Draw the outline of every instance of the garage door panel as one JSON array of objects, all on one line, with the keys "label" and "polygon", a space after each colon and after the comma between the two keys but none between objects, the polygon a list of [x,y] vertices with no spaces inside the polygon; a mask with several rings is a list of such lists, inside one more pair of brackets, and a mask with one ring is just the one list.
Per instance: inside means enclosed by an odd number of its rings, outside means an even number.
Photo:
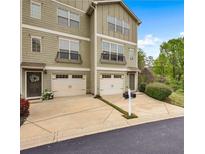
[{"label": "garage door panel", "polygon": [[65,79],[60,78],[56,79],[53,79],[52,82],[52,91],[54,91],[54,96],[57,97],[64,96],[68,96],[85,95],[86,93],[86,79],[78,78],[80,79],[67,78]]},{"label": "garage door panel", "polygon": [[101,78],[100,81],[100,95],[110,95],[123,93],[124,87],[124,79],[122,78]]}]

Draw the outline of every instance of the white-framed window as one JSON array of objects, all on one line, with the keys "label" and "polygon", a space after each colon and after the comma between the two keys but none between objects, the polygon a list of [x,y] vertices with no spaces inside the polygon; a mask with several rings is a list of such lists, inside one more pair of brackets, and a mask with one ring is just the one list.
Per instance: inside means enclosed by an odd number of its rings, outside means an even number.
[{"label": "white-framed window", "polygon": [[102,43],[102,50],[103,54],[104,52],[108,53],[107,52],[111,54],[112,53],[123,54],[124,52],[124,46],[121,44],[116,43],[107,41],[105,40],[103,40]]},{"label": "white-framed window", "polygon": [[80,45],[78,40],[72,40],[61,38],[59,38],[59,47],[60,57],[66,59],[71,59],[76,60],[78,59],[79,51],[79,47]]},{"label": "white-framed window", "polygon": [[132,62],[134,59],[134,49],[129,49],[129,58]]},{"label": "white-framed window", "polygon": [[31,48],[32,52],[41,52],[41,37],[35,36],[31,36]]},{"label": "white-framed window", "polygon": [[36,2],[32,1],[31,0],[30,9],[30,15],[32,18],[41,19],[41,3]]},{"label": "white-framed window", "polygon": [[122,20],[115,18],[117,17],[108,16],[107,18],[108,26],[108,30],[111,31],[117,32],[127,35],[129,35],[129,31],[130,27],[129,29],[129,24],[126,22]]},{"label": "white-framed window", "polygon": [[58,20],[58,24],[64,26],[72,27],[77,28],[79,28],[80,24],[80,15],[74,13],[69,11],[58,8],[57,12]]}]

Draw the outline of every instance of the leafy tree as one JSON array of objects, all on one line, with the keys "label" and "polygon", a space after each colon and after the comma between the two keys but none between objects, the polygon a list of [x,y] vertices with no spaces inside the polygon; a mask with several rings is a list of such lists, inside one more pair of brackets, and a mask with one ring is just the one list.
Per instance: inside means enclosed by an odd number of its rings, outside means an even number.
[{"label": "leafy tree", "polygon": [[145,66],[145,58],[146,56],[143,50],[139,48],[138,51],[138,67],[141,71]]},{"label": "leafy tree", "polygon": [[183,76],[184,70],[184,39],[182,38],[178,38],[176,39],[172,39],[167,42],[162,43],[162,45],[160,47],[160,55],[164,55],[166,57],[161,56],[161,57],[159,56],[164,63],[165,63],[166,60],[168,60],[168,62],[166,66],[170,66],[171,64],[172,71],[171,69],[171,74],[172,78],[178,81],[180,81],[182,76]]}]

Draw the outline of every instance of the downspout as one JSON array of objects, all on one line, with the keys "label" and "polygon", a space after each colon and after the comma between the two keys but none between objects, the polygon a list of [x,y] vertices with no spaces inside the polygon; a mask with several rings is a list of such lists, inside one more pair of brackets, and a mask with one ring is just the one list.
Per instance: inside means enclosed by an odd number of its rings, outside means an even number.
[{"label": "downspout", "polygon": [[94,14],[94,95],[97,95],[97,5],[95,5]]}]

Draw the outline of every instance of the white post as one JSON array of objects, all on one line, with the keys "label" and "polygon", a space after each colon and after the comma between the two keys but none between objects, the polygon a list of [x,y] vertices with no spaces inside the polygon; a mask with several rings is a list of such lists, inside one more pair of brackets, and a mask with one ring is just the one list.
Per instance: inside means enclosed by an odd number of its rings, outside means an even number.
[{"label": "white post", "polygon": [[130,117],[131,115],[131,92],[129,88],[128,90],[128,111]]}]

